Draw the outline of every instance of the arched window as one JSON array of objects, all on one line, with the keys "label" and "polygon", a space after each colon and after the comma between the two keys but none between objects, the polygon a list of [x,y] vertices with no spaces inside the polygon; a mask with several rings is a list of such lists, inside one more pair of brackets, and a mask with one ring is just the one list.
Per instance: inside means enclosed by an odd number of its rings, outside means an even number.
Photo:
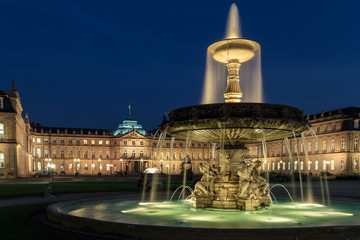
[{"label": "arched window", "polygon": [[5,162],[4,157],[4,153],[0,153],[0,168],[5,168]]},{"label": "arched window", "polygon": [[345,145],[345,138],[342,138],[341,141],[341,150],[344,151],[346,146]]},{"label": "arched window", "polygon": [[354,141],[354,151],[358,151],[358,147],[359,143],[358,138],[355,138]]},{"label": "arched window", "polygon": [[41,158],[41,149],[39,147],[37,150],[37,157],[40,158]]},{"label": "arched window", "polygon": [[317,159],[315,162],[315,170],[318,170],[319,168],[319,161]]},{"label": "arched window", "polygon": [[327,142],[325,139],[323,142],[323,152],[326,152],[327,150]]},{"label": "arched window", "polygon": [[4,139],[4,124],[2,123],[0,123],[0,140]]},{"label": "arched window", "polygon": [[135,150],[133,150],[132,153],[132,158],[135,158],[136,156]]},{"label": "arched window", "polygon": [[304,144],[302,143],[301,142],[300,149],[301,147],[300,152],[303,153],[304,151]]},{"label": "arched window", "polygon": [[298,168],[298,161],[295,161],[294,168],[294,170],[297,170]]},{"label": "arched window", "polygon": [[143,158],[144,156],[144,152],[142,151],[140,151],[140,157]]},{"label": "arched window", "polygon": [[302,160],[300,163],[300,170],[304,170],[304,162]]},{"label": "arched window", "polygon": [[333,160],[331,160],[331,167],[330,165],[331,169],[331,170],[335,170],[335,161]]},{"label": "arched window", "polygon": [[124,154],[123,152],[124,158],[127,158],[127,150],[124,150]]},{"label": "arched window", "polygon": [[331,141],[331,151],[334,152],[335,150],[335,141],[333,138]]},{"label": "arched window", "polygon": [[37,170],[41,171],[41,162],[38,162],[37,165]]}]

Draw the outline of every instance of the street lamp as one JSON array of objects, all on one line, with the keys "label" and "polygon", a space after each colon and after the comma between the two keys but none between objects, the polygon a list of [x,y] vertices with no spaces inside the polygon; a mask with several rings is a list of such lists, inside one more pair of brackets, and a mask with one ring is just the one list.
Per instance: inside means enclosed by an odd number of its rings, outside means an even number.
[{"label": "street lamp", "polygon": [[121,171],[122,174],[123,172],[123,159],[120,159]]},{"label": "street lamp", "polygon": [[98,176],[101,176],[101,159],[100,158],[98,159],[99,165],[99,171]]}]

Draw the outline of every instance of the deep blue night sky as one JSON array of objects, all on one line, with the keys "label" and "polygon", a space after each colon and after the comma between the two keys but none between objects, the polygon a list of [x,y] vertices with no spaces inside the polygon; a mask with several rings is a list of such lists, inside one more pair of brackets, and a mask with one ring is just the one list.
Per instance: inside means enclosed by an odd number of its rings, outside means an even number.
[{"label": "deep blue night sky", "polygon": [[[16,82],[25,112],[29,113],[30,120],[48,126],[116,129],[120,122],[127,117],[129,100],[133,107],[133,115],[145,129],[155,128],[161,122],[163,113],[179,107],[200,104],[207,48],[209,44],[224,37],[228,11],[233,1],[138,1],[134,0],[124,1],[51,1],[47,0],[27,1],[0,1],[0,89],[10,90],[12,80]],[[301,108],[306,113],[315,113],[340,107],[360,106],[360,1],[259,1],[234,1],[239,7],[243,36],[258,41],[262,46],[262,59],[265,102],[285,104]]]}]

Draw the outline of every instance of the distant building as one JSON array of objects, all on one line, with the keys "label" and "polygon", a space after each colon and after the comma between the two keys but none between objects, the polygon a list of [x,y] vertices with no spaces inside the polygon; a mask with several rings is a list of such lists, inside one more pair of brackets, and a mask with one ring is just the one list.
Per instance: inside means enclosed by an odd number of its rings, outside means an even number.
[{"label": "distant building", "polygon": [[[0,178],[25,177],[40,171],[51,170],[69,175],[79,173],[84,175],[109,174],[115,174],[119,172],[130,174],[143,172],[147,168],[158,168],[162,173],[179,174],[182,170],[183,163],[186,156],[186,141],[175,139],[171,147],[172,139],[167,136],[162,145],[158,143],[158,136],[148,135],[137,122],[130,117],[123,121],[116,130],[108,129],[67,128],[43,126],[37,123],[30,123],[27,115],[23,118],[19,93],[14,84],[11,91],[0,91]],[[265,160],[261,143],[248,144],[248,159],[259,160],[263,162],[261,171],[271,171],[289,174],[295,171],[307,172],[311,171],[313,175],[317,175],[324,171],[337,175],[347,175],[360,174],[359,167],[360,108],[351,107],[307,116],[307,120],[316,134],[319,144],[309,132],[305,132],[303,137],[304,143],[300,136],[286,140],[266,142],[267,156]],[[207,143],[191,142],[188,152],[193,172],[199,174],[199,164],[203,161],[209,161],[217,165],[218,154],[213,151],[213,144]]]}]

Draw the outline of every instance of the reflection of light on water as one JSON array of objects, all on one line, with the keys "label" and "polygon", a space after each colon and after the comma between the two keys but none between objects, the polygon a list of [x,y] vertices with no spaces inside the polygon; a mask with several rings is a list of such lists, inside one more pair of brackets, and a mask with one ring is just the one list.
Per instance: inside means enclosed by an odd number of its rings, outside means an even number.
[{"label": "reflection of light on water", "polygon": [[151,205],[155,203],[147,202],[141,202],[137,204],[142,205]]},{"label": "reflection of light on water", "polygon": [[336,212],[329,212],[328,214],[334,215],[349,216],[353,216],[355,215],[350,213]]},{"label": "reflection of light on water", "polygon": [[207,221],[212,219],[209,217],[191,217],[186,219],[190,220],[203,221]]},{"label": "reflection of light on water", "polygon": [[301,204],[297,204],[295,205],[303,206],[308,207],[306,206],[317,207],[326,207],[324,205],[312,203],[299,203]]},{"label": "reflection of light on water", "polygon": [[126,210],[120,211],[123,213],[137,212],[147,210],[144,208],[136,208],[134,209]]},{"label": "reflection of light on water", "polygon": [[290,222],[293,220],[286,218],[280,218],[274,217],[270,217],[268,218],[263,218],[259,221],[268,222]]}]

